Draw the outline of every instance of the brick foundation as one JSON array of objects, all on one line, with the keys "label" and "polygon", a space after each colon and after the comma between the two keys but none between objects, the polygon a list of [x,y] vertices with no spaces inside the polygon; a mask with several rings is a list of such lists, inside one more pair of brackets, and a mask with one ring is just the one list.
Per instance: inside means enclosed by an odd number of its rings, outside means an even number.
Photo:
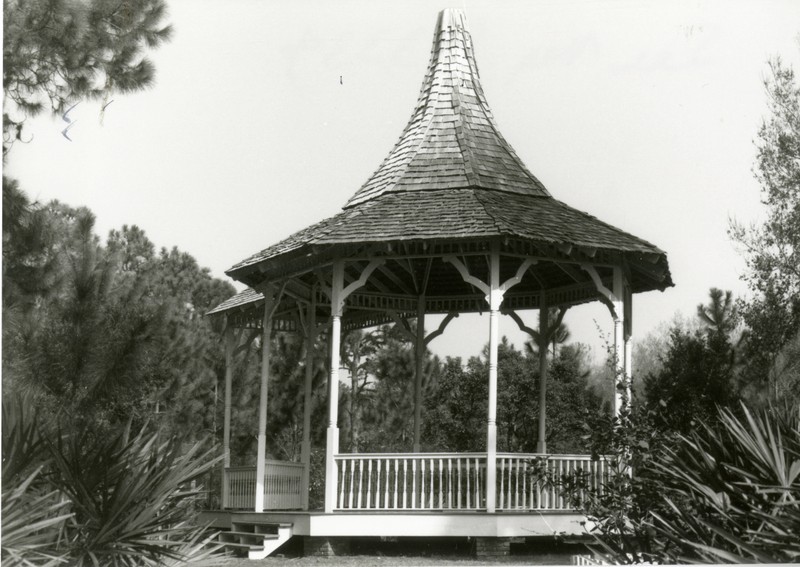
[{"label": "brick foundation", "polygon": [[472,542],[472,549],[473,555],[477,558],[502,557],[510,555],[510,548],[511,538],[475,537]]},{"label": "brick foundation", "polygon": [[350,550],[350,539],[342,538],[314,537],[308,536],[303,537],[303,552],[304,556],[330,557],[349,554]]}]

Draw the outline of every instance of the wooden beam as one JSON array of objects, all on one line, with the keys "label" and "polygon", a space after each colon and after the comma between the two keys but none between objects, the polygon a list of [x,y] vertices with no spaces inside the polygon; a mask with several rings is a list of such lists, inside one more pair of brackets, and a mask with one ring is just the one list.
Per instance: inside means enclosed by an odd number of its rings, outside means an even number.
[{"label": "wooden beam", "polygon": [[411,295],[414,293],[405,283],[385,265],[378,268],[378,271],[388,279],[391,281],[404,293]]}]

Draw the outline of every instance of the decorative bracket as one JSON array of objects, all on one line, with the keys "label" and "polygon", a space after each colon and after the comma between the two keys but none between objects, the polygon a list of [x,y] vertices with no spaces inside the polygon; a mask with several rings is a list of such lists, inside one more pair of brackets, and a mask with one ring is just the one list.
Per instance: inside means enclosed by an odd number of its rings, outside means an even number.
[{"label": "decorative bracket", "polygon": [[600,300],[608,307],[614,320],[619,320],[620,314],[618,314],[615,305],[623,299],[621,298],[617,298],[613,292],[604,285],[594,266],[587,264],[580,264],[581,269],[582,269],[588,273],[595,285],[600,296]]},{"label": "decorative bracket", "polygon": [[491,310],[495,311],[499,309],[506,291],[520,282],[525,273],[532,265],[537,263],[537,260],[532,258],[526,258],[519,267],[515,275],[504,282],[496,289],[492,289],[491,285],[487,284],[476,277],[471,275],[467,267],[460,259],[455,256],[450,255],[442,258],[443,261],[451,263],[459,272],[465,282],[474,286],[485,294],[485,298]]},{"label": "decorative bracket", "polygon": [[[526,326],[519,315],[514,311],[510,309],[503,309],[501,312],[506,315],[510,316],[517,324],[520,330],[521,330],[534,338],[540,337],[541,333],[533,328]],[[549,343],[552,336],[555,331],[562,322],[566,312],[570,306],[561,306],[555,319],[548,327],[545,331],[545,342]]]},{"label": "decorative bracket", "polygon": [[282,299],[288,283],[288,279],[282,283],[280,288],[276,290],[276,284],[268,283],[252,288],[263,295],[265,303],[272,301],[271,307],[265,313],[264,321],[271,321]]},{"label": "decorative bracket", "polygon": [[[444,333],[444,331],[449,323],[455,318],[460,315],[456,312],[450,312],[444,318],[437,329],[428,334],[423,340],[424,346],[427,346],[433,340]],[[388,312],[395,321],[397,325],[399,325],[404,336],[412,342],[416,343],[417,338],[415,334],[411,332],[410,326],[407,319],[400,317],[396,311],[392,310]]]},{"label": "decorative bracket", "polygon": [[374,271],[385,263],[385,259],[372,259],[364,269],[358,279],[342,289],[337,289],[337,281],[341,282],[341,273],[337,279],[336,272],[344,270],[344,261],[336,262],[333,267],[334,273],[332,288],[321,284],[321,290],[331,299],[331,308],[334,315],[341,316],[345,302],[348,296],[365,285],[368,279]]}]

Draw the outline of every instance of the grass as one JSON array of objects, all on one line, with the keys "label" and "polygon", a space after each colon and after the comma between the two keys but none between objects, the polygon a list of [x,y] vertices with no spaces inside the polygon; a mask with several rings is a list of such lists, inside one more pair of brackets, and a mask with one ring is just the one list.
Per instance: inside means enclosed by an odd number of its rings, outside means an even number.
[{"label": "grass", "polygon": [[[415,541],[383,542],[375,540],[355,540],[351,545],[351,554],[332,557],[302,557],[302,538],[296,538],[285,546],[274,556],[258,561],[253,561],[240,557],[228,557],[215,564],[224,567],[256,567],[283,566],[302,567],[323,565],[328,566],[418,566],[425,567],[429,566],[528,565],[570,565],[572,555],[588,554],[586,548],[579,544],[571,544],[547,542],[512,544],[510,556],[479,559],[471,556],[468,543],[465,538],[428,542]],[[193,567],[211,567],[212,563],[192,563]]]}]

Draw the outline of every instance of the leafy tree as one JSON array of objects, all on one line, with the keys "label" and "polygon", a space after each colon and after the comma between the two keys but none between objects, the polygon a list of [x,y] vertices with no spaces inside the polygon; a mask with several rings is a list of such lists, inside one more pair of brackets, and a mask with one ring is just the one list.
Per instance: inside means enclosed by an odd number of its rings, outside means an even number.
[{"label": "leafy tree", "polygon": [[716,413],[717,406],[729,407],[737,403],[739,396],[733,370],[732,347],[725,337],[697,332],[692,333],[677,327],[671,331],[668,350],[664,358],[661,372],[648,376],[645,381],[646,405],[658,416],[657,421],[661,426],[674,431],[689,432],[698,420],[712,420]]},{"label": "leafy tree", "polygon": [[[369,367],[372,378],[369,391],[369,397],[361,412],[362,428],[361,441],[365,451],[374,452],[388,452],[411,451],[413,443],[415,353],[413,345],[398,333],[394,333],[388,328],[382,328],[383,337],[381,348],[376,351],[370,362]],[[428,392],[428,379],[434,363],[428,355],[423,381],[423,400]]]},{"label": "leafy tree", "polygon": [[[37,405],[73,416],[75,427],[89,426],[100,435],[133,419],[136,424],[155,419],[174,433],[183,430],[197,438],[214,429],[215,413],[214,386],[223,372],[219,330],[202,314],[234,291],[231,286],[211,277],[192,257],[175,249],[155,254],[155,248],[137,226],[112,232],[105,247],[93,232],[94,217],[87,209],[67,207],[55,201],[44,206],[31,204],[11,192],[9,184],[5,187],[21,205],[21,221],[4,225],[5,255],[4,288],[10,292],[4,295],[4,391],[33,391]],[[36,274],[50,274],[45,286],[29,283]],[[196,426],[199,415],[202,427]]]},{"label": "leafy tree", "polygon": [[731,291],[723,291],[717,288],[711,288],[709,293],[710,301],[707,305],[699,304],[697,308],[697,315],[701,322],[711,333],[724,336],[730,338],[738,322],[738,312]]},{"label": "leafy tree", "polygon": [[589,380],[591,373],[588,363],[588,347],[579,343],[562,347],[558,352],[558,356],[552,361],[548,375],[546,436],[548,452],[567,454],[584,453],[587,449],[584,424],[587,414],[597,412],[602,406],[601,399],[590,386]]},{"label": "leafy tree", "polygon": [[431,450],[469,452],[485,450],[488,383],[480,360],[476,357],[472,357],[464,369],[461,358],[447,357],[438,376],[437,386],[424,400],[426,418],[423,422],[421,440],[424,450]]},{"label": "leafy tree", "polygon": [[[447,359],[425,399],[427,418],[424,425],[423,438],[433,449],[453,451],[485,451],[488,374],[488,363],[485,356],[471,358],[463,369],[460,359]],[[586,413],[597,409],[602,403],[589,387],[589,371],[586,359],[586,348],[579,345],[567,345],[560,349],[555,359],[551,361],[548,374],[546,436],[549,450],[553,452],[578,452],[585,447],[583,425]],[[526,356],[503,338],[498,347],[498,403],[497,407],[498,451],[535,452],[538,431],[539,389],[538,359],[534,356]]]},{"label": "leafy tree", "polygon": [[745,227],[733,222],[730,232],[733,239],[743,247],[748,270],[744,277],[754,295],[740,306],[742,317],[749,330],[747,345],[747,375],[750,380],[762,382],[771,376],[771,398],[777,398],[780,390],[791,391],[800,390],[800,375],[796,371],[776,373],[775,361],[782,349],[800,333],[800,92],[793,70],[777,58],[770,63],[770,75],[764,80],[770,114],[758,131],[755,173],[761,186],[762,200],[766,210],[766,221],[760,226]]},{"label": "leafy tree", "polygon": [[349,451],[354,452],[360,451],[360,439],[361,413],[366,399],[371,393],[370,371],[372,366],[371,359],[379,349],[383,341],[384,328],[367,332],[360,330],[354,330],[344,335],[341,345],[341,356],[342,366],[347,368],[350,380],[350,388],[343,391],[347,400],[345,412],[348,417],[349,443]]},{"label": "leafy tree", "polygon": [[3,117],[3,152],[4,158],[15,141],[22,139],[25,119],[49,109],[56,113],[64,113],[72,105],[84,99],[108,99],[113,92],[126,93],[149,88],[154,83],[155,69],[151,61],[144,55],[147,50],[156,48],[171,38],[172,26],[162,24],[166,11],[164,0],[128,0],[124,2],[53,0],[4,0],[3,45],[4,112]]}]

